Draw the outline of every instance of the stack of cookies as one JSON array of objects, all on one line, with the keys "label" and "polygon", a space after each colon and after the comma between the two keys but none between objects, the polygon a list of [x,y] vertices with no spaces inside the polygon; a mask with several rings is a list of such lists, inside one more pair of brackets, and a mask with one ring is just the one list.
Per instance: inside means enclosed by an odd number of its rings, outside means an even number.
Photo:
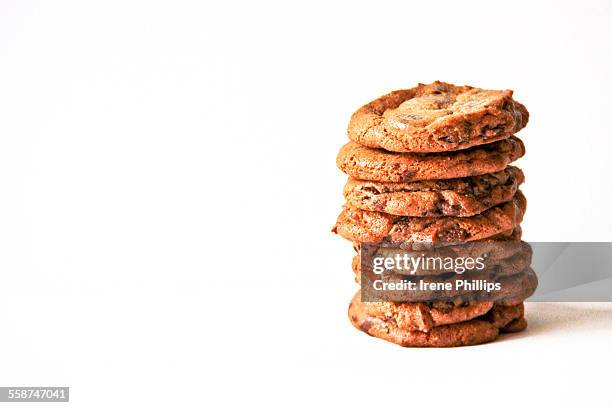
[{"label": "stack of cookies", "polygon": [[[346,203],[332,231],[352,242],[358,253],[353,262],[353,269],[363,286],[350,303],[349,316],[355,327],[369,334],[404,346],[439,347],[471,345],[492,341],[501,333],[522,331],[528,325],[523,314],[523,300],[534,292],[537,280],[530,267],[531,253],[522,251],[520,226],[526,207],[526,199],[518,188],[524,179],[521,169],[508,165],[525,154],[524,144],[514,135],[527,124],[529,114],[523,105],[512,99],[512,90],[499,91],[436,82],[392,92],[365,105],[353,114],[348,128],[349,142],[341,148],[337,158],[337,166],[350,177],[344,189]],[[366,301],[363,291],[366,268],[362,268],[364,247],[380,249],[388,245],[409,248],[416,244],[429,244],[448,252],[450,247],[456,253],[474,250],[472,243],[494,245],[486,250],[490,265],[477,273],[486,275],[486,282],[504,282],[496,293],[477,291],[468,296],[455,290],[394,293],[395,297]],[[457,273],[421,267],[416,276],[425,275],[437,282],[455,282]],[[415,276],[403,276],[404,282]],[[501,243],[513,243],[509,248]]]}]

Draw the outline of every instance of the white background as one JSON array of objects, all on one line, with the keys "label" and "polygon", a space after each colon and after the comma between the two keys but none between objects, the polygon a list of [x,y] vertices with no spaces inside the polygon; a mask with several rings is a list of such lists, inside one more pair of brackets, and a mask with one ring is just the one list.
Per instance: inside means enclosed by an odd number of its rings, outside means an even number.
[{"label": "white background", "polygon": [[361,406],[421,405],[522,406],[544,401],[557,406],[610,406],[609,375],[612,308],[603,304],[529,304],[529,331],[485,346],[443,350],[403,349],[353,330],[345,314],[355,287],[350,269],[351,245],[329,232],[341,207],[344,176],[335,167],[336,150],[345,142],[347,120],[356,108],[388,91],[438,79],[490,88],[510,88],[532,113],[528,127],[519,134],[527,146],[527,156],[518,163],[528,176],[524,191],[530,203],[523,227],[526,240],[612,241],[610,163],[612,71],[612,4],[604,1],[549,2],[329,2],[83,1],[0,1],[0,9],[0,337],[0,385],[70,386],[73,406]]}]

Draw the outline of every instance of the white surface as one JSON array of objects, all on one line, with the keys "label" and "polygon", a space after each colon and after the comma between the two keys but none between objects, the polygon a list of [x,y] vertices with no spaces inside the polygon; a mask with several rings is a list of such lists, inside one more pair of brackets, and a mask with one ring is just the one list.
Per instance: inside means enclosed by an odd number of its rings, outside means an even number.
[{"label": "white surface", "polygon": [[483,347],[446,350],[409,350],[374,340],[352,329],[346,317],[346,306],[355,289],[350,270],[351,246],[329,232],[342,202],[341,191],[345,178],[335,167],[335,154],[343,142],[348,118],[357,107],[387,91],[437,79],[492,88],[511,88],[532,114],[528,128],[521,132],[529,153],[518,164],[526,171],[529,208],[524,225],[525,238],[532,240],[611,240],[610,129],[612,5],[606,2],[419,2],[334,4],[330,3],[97,1],[3,1],[0,6],[0,251],[1,286],[0,385],[69,385],[73,406],[249,406],[284,406],[332,403],[355,406],[400,404],[423,405],[516,406],[545,402],[560,406],[609,406],[608,379],[601,372],[611,360],[612,310],[609,305],[531,304],[528,308],[530,331]]}]

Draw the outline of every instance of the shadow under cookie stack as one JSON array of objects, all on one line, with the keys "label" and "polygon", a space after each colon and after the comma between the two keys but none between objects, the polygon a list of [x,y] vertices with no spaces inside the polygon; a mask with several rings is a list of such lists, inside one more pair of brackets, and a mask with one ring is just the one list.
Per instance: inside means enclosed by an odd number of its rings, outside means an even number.
[{"label": "shadow under cookie stack", "polygon": [[[370,335],[407,347],[447,347],[473,345],[493,341],[502,333],[522,331],[528,326],[524,316],[523,300],[533,294],[538,280],[530,267],[532,252],[517,254],[518,248],[523,249],[520,226],[526,207],[526,199],[518,188],[524,180],[522,170],[509,164],[525,155],[524,145],[514,134],[526,126],[529,115],[524,106],[512,99],[512,90],[498,91],[435,82],[430,84],[392,92],[363,106],[353,114],[348,129],[349,142],[342,147],[337,157],[337,166],[350,177],[343,191],[346,203],[332,231],[352,242],[358,253],[353,260],[353,270],[362,286],[349,305],[349,318],[356,328]],[[485,271],[471,271],[487,278],[486,282],[497,282],[502,289],[493,296],[485,291],[475,291],[479,294],[468,298],[454,286],[450,290],[439,292],[407,292],[392,301],[364,299],[362,262],[364,247],[379,249],[389,244],[410,248],[422,244],[438,246],[444,251],[465,251],[459,244],[467,245],[472,243],[493,244],[486,254],[489,265]],[[436,282],[454,282],[464,276],[444,270],[421,268],[416,273]],[[403,276],[403,282],[416,276]]]}]

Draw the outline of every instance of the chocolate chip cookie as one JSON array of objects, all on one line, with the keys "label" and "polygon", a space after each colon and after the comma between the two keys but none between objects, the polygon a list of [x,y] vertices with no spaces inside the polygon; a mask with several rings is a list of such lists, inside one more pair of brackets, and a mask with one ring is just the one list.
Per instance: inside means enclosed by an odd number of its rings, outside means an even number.
[{"label": "chocolate chip cookie", "polygon": [[[498,336],[499,332],[512,333],[524,330],[527,326],[527,322],[524,317],[524,308],[523,303],[507,306],[483,302],[472,305],[460,306],[437,304],[420,304],[414,307],[410,304],[387,302],[361,302],[359,291],[353,298],[349,306],[348,312],[349,318],[354,327],[368,334],[405,347],[451,347],[481,344],[495,340]],[[433,309],[441,316],[462,316],[463,320],[455,322],[458,318],[446,319],[450,323],[435,325],[430,313]],[[413,327],[422,327],[423,322],[426,322],[427,332]],[[445,319],[438,316],[439,322]],[[488,310],[483,314],[478,314],[484,310]],[[455,310],[461,310],[456,314]]]},{"label": "chocolate chip cookie", "polygon": [[519,189],[511,201],[501,204],[473,217],[406,217],[364,210],[348,206],[344,207],[332,231],[351,241],[371,243],[386,241],[391,242],[425,242],[460,243],[484,239],[515,228],[519,225],[522,220],[526,207],[526,200]]},{"label": "chocolate chip cookie", "polygon": [[407,330],[400,327],[395,319],[390,319],[383,316],[373,316],[368,313],[365,303],[360,301],[359,297],[355,296],[350,304],[348,312],[349,318],[354,327],[368,334],[405,347],[450,347],[474,345],[494,341],[498,336],[500,330],[488,321],[475,319],[467,321],[434,327],[428,332],[416,330]]},{"label": "chocolate chip cookie", "polygon": [[[493,302],[476,302],[468,303],[462,306],[454,307],[438,307],[434,304],[421,302],[415,303],[371,302],[363,302],[363,308],[369,316],[376,317],[387,320],[393,320],[395,324],[399,329],[412,331],[416,330],[427,332],[431,331],[434,327],[467,321],[486,314],[493,308]],[[361,293],[359,292],[355,295],[354,299],[361,299]]]},{"label": "chocolate chip cookie", "polygon": [[351,140],[364,146],[398,152],[437,152],[464,149],[473,146],[488,143],[506,138],[526,126],[529,114],[523,105],[513,100],[513,92],[509,90],[488,90],[466,86],[457,86],[437,81],[431,84],[420,84],[414,88],[392,92],[377,99],[362,107],[353,114],[348,127],[348,135]]},{"label": "chocolate chip cookie", "polygon": [[405,182],[425,180],[462,178],[501,171],[510,163],[523,156],[525,152],[523,143],[517,137],[510,137],[504,140],[460,151],[452,152],[423,154],[413,153],[396,153],[364,147],[354,142],[347,143],[340,150],[337,156],[336,163],[339,169],[353,178],[363,180],[389,182]]},{"label": "chocolate chip cookie", "polygon": [[349,206],[371,211],[378,211],[399,216],[433,217],[444,216],[467,217],[478,214],[498,204],[511,200],[518,188],[524,181],[524,176],[521,170],[516,167],[509,166],[503,170],[493,173],[470,177],[454,179],[407,182],[400,183],[367,181],[350,178],[344,188],[344,196]]}]

